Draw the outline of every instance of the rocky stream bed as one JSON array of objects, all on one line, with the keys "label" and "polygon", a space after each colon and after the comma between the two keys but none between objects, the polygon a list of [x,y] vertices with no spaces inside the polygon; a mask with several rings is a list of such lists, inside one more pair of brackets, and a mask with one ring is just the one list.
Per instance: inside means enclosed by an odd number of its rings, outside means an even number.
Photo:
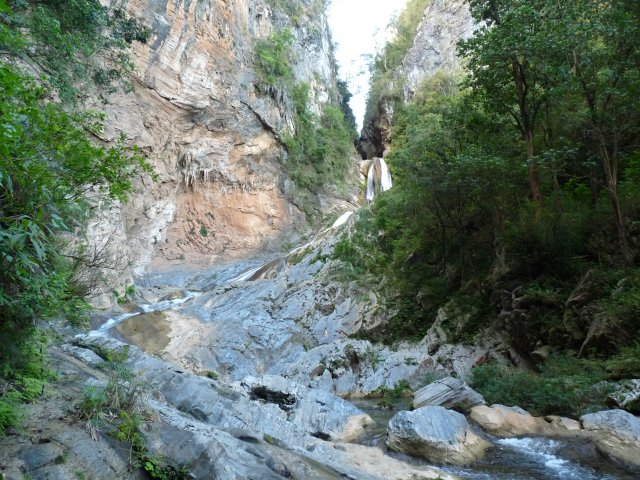
[{"label": "rocky stream bed", "polygon": [[[285,255],[238,262],[202,272],[146,275],[136,288],[135,300],[118,312],[107,312],[94,318],[90,332],[67,337],[51,349],[51,357],[59,376],[39,403],[29,406],[24,431],[11,431],[0,443],[0,471],[6,479],[139,478],[141,471],[129,467],[127,450],[105,432],[89,430],[72,412],[87,385],[105,386],[104,358],[116,353],[136,379],[149,387],[143,401],[150,415],[142,430],[149,451],[173,466],[187,470],[190,478],[243,479],[463,479],[638,479],[640,471],[631,465],[640,459],[640,419],[624,412],[583,417],[580,422],[567,419],[537,419],[518,409],[488,406],[460,380],[480,357],[508,358],[514,353],[497,338],[481,337],[473,347],[448,344],[437,323],[419,344],[402,344],[393,349],[351,336],[381,321],[375,295],[352,284],[334,281],[331,272],[337,265],[330,255],[348,215],[307,243]],[[427,378],[444,377],[432,392],[383,406],[365,397],[403,381],[415,389],[423,386]],[[442,407],[453,403],[468,416]],[[411,402],[419,409],[409,412]]]}]

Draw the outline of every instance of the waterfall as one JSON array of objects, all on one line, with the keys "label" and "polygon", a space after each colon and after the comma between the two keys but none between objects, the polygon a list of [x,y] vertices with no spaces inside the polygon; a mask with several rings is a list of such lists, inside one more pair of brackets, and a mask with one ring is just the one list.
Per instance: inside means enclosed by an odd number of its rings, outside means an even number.
[{"label": "waterfall", "polygon": [[372,203],[374,196],[374,164],[373,161],[369,169],[367,177],[366,198],[367,203]]},{"label": "waterfall", "polygon": [[380,187],[383,192],[388,190],[392,188],[392,182],[391,175],[389,171],[388,167],[384,159],[380,159]]},{"label": "waterfall", "polygon": [[370,165],[367,176],[366,199],[367,203],[371,203],[373,200],[376,193],[381,191],[383,192],[389,190],[392,186],[392,179],[387,165],[384,159],[380,158],[375,158]]}]

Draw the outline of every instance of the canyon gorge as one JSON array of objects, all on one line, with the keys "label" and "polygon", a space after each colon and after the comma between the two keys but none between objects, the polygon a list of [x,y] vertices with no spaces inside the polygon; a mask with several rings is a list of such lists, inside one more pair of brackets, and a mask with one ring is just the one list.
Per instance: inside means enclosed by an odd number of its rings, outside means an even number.
[{"label": "canyon gorge", "polygon": [[[91,133],[102,146],[119,144],[142,154],[150,168],[134,176],[127,199],[110,198],[96,184],[86,191],[90,211],[83,242],[101,258],[82,279],[91,285],[89,322],[83,326],[65,324],[64,315],[54,315],[50,345],[39,349],[40,360],[46,356],[53,372],[36,399],[24,406],[22,427],[10,427],[0,441],[0,479],[118,479],[122,478],[423,480],[428,479],[633,479],[640,474],[639,380],[612,376],[597,383],[608,403],[588,411],[552,413],[525,405],[500,405],[472,389],[486,366],[534,372],[560,349],[549,337],[572,343],[594,349],[605,323],[584,323],[595,307],[589,307],[598,284],[586,273],[567,301],[558,294],[540,300],[516,279],[500,277],[509,267],[504,248],[493,238],[475,249],[497,252],[485,282],[460,273],[460,296],[433,303],[441,288],[436,281],[412,290],[409,299],[384,269],[390,265],[410,279],[415,269],[439,268],[443,279],[455,269],[413,244],[390,234],[403,221],[383,217],[395,205],[386,196],[423,172],[420,168],[402,170],[402,154],[393,152],[396,139],[440,134],[438,129],[403,129],[413,101],[430,104],[425,85],[451,90],[466,66],[458,53],[458,44],[488,27],[490,20],[479,20],[466,0],[411,0],[413,32],[393,65],[376,57],[367,114],[360,134],[349,124],[348,93],[341,81],[324,0],[133,0],[102,3],[141,20],[149,30],[148,40],[131,42],[129,89],[83,96],[83,108],[104,111],[104,127]],[[564,309],[564,330],[548,328],[526,321],[548,305]],[[448,228],[471,235],[482,214],[474,211],[472,220],[444,215]],[[465,301],[463,288],[477,284],[485,305]],[[430,319],[419,328],[402,320],[407,308]],[[409,249],[384,257],[373,243]],[[626,293],[634,281],[620,280],[615,291]],[[459,257],[475,259],[473,247]],[[476,322],[478,311],[493,322]],[[406,155],[412,159],[423,152],[417,148]],[[571,382],[558,387],[563,392],[573,389]],[[383,220],[369,223],[372,214]]]}]

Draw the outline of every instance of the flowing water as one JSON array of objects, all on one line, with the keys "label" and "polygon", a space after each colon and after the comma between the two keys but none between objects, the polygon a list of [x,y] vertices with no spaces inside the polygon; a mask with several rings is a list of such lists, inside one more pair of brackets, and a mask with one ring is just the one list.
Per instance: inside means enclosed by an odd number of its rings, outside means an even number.
[{"label": "flowing water", "polygon": [[368,171],[367,179],[366,198],[367,202],[372,202],[376,192],[376,183],[378,183],[379,190],[383,192],[392,188],[392,179],[387,165],[384,159],[378,158],[373,161]]},{"label": "flowing water", "polygon": [[116,316],[109,319],[97,329],[89,333],[97,336],[98,335],[104,334],[117,325],[133,317],[139,316],[148,313],[165,311],[182,304],[199,295],[201,292],[191,291],[185,291],[182,297],[169,300],[165,300],[154,304],[140,304],[138,306],[141,311],[125,313]]},{"label": "flowing water", "polygon": [[[464,479],[479,480],[639,480],[640,471],[633,472],[625,470],[610,463],[600,456],[591,445],[586,442],[555,440],[544,438],[515,438],[499,439],[489,436],[485,436],[494,445],[482,460],[469,467],[443,467],[443,469]],[[366,445],[384,447],[386,436],[386,426],[393,415],[399,411],[408,408],[411,399],[397,399],[391,401],[391,408],[380,407],[377,400],[352,400],[356,406],[366,412],[376,421],[376,425],[368,430],[368,435],[360,442]],[[422,463],[403,455],[390,454],[396,457],[414,463]]]},{"label": "flowing water", "polygon": [[[482,480],[631,480],[640,478],[640,471],[630,472],[608,462],[598,454],[594,447],[585,442],[553,440],[544,438],[515,438],[499,439],[484,435],[493,445],[483,459],[470,467],[442,467],[446,471],[463,479]],[[200,291],[182,290],[181,297],[160,301],[154,304],[140,304],[136,313],[124,313],[110,318],[95,330],[91,334],[112,336],[143,347],[145,337],[153,337],[156,344],[152,348],[146,344],[146,350],[159,350],[168,343],[169,324],[166,313],[200,295]],[[356,406],[369,414],[377,424],[369,429],[367,435],[360,443],[385,449],[386,429],[388,422],[395,413],[409,408],[410,399],[400,398],[391,401],[391,405],[380,406],[378,400],[352,400]],[[247,263],[197,279],[195,283],[197,290],[244,280],[261,268],[262,263]],[[413,458],[389,452],[393,456],[409,463],[424,464]],[[340,224],[345,222],[349,216],[343,216],[335,223]]]}]

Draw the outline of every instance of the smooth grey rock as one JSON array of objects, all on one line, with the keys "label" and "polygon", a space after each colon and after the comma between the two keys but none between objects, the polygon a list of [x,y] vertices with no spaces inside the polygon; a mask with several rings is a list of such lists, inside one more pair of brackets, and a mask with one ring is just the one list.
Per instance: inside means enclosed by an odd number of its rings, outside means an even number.
[{"label": "smooth grey rock", "polygon": [[339,396],[360,397],[365,396],[381,388],[393,389],[400,381],[406,381],[412,386],[419,385],[426,374],[439,371],[445,375],[445,370],[435,362],[424,349],[414,345],[403,345],[395,352],[387,347],[376,345],[364,340],[344,339],[297,353],[296,358],[284,358],[269,369],[268,373],[280,375],[300,383],[316,386],[330,391]]},{"label": "smooth grey rock", "polygon": [[28,478],[35,480],[77,480],[78,476],[68,470],[65,465],[52,464],[44,467],[34,472]]},{"label": "smooth grey rock", "polygon": [[622,410],[607,410],[581,416],[580,420],[584,429],[601,452],[610,458],[633,465],[640,465],[640,418]]},{"label": "smooth grey rock", "polygon": [[105,360],[98,355],[90,349],[83,348],[73,345],[67,344],[61,345],[61,350],[66,353],[88,365],[94,367],[99,366],[105,363]]},{"label": "smooth grey rock", "polygon": [[414,397],[413,404],[415,408],[419,408],[423,406],[430,405],[442,406],[446,408],[458,407],[467,413],[473,406],[482,405],[486,403],[482,395],[472,389],[462,380],[451,377],[447,377],[436,381],[414,392]]},{"label": "smooth grey rock", "polygon": [[308,433],[321,439],[337,441],[353,441],[364,434],[364,427],[374,423],[370,416],[350,403],[323,390],[316,388],[310,388],[287,380],[279,376],[267,375],[259,378],[249,377],[243,380],[241,384],[252,398],[276,404],[280,408],[288,413],[288,420],[301,427]]},{"label": "smooth grey rock", "polygon": [[412,411],[402,411],[396,414],[389,422],[388,429],[387,447],[395,451],[407,453],[433,462],[453,464],[467,464],[479,459],[490,444],[481,438],[472,431],[465,417],[460,413],[437,406],[428,406]]},{"label": "smooth grey rock", "polygon": [[[355,449],[339,449],[341,445],[319,439],[309,434],[309,419],[295,418],[295,410],[285,411],[277,404],[251,399],[246,392],[213,380],[183,371],[164,361],[146,354],[132,345],[125,365],[137,374],[138,380],[153,385],[162,400],[146,399],[146,405],[160,416],[161,421],[153,425],[147,437],[152,452],[174,461],[177,468],[188,464],[193,478],[209,479],[282,478],[281,472],[290,471],[293,478],[324,479],[356,478],[360,480],[406,480],[418,478],[455,478],[434,468],[409,466],[388,457],[381,459],[379,448],[359,446]],[[93,348],[115,347],[121,342],[97,336],[86,336],[75,339],[79,344]],[[318,425],[340,428],[335,423],[335,414],[319,407],[315,412],[316,424],[311,424],[312,430]],[[304,386],[296,387],[283,379],[279,381],[300,399],[300,412],[310,412],[314,407],[305,405]],[[335,406],[340,402],[325,392],[317,391],[319,399],[325,394]],[[377,458],[375,468],[366,462],[368,453]],[[343,411],[354,412],[358,409],[351,410],[345,401]],[[400,472],[395,476],[380,472],[395,472]],[[314,394],[305,396],[313,399]]]},{"label": "smooth grey rock", "polygon": [[46,443],[44,444],[39,444],[28,446],[20,452],[20,456],[29,470],[33,471],[50,464],[53,464],[57,458],[61,458],[64,452],[63,448],[56,444],[52,443]]}]

